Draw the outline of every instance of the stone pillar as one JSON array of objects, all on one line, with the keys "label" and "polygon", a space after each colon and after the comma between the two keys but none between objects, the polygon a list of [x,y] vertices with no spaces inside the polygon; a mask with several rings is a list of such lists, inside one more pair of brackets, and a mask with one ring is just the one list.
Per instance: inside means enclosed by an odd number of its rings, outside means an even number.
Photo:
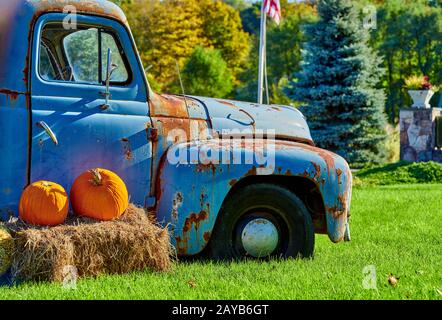
[{"label": "stone pillar", "polygon": [[433,161],[442,162],[442,151],[436,149],[436,117],[442,116],[442,108],[420,109],[404,109],[400,110],[400,154],[401,160],[416,162],[420,162]]}]

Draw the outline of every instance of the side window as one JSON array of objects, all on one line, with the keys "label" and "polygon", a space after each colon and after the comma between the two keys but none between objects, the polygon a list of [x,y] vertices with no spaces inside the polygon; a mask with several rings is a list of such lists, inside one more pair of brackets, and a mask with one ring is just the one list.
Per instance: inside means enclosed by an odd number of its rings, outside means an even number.
[{"label": "side window", "polygon": [[47,48],[43,42],[41,43],[40,64],[39,63],[40,72],[43,78],[47,80],[56,80],[56,72],[54,68],[53,63],[49,55],[49,52]]},{"label": "side window", "polygon": [[99,74],[99,60],[97,55],[98,51],[98,29],[94,28],[86,30],[82,30],[69,34],[64,37],[63,44],[68,63],[75,81],[81,82],[100,83]]},{"label": "side window", "polygon": [[[112,34],[103,32],[101,37],[102,39],[102,60],[106,66],[107,62],[107,55],[108,49],[111,49],[112,55],[112,63],[117,66],[115,70],[112,74],[111,79],[112,82],[120,82],[120,83],[128,81],[128,74],[122,55],[122,51],[118,46],[116,41]],[[106,68],[103,68],[102,73],[102,79],[106,79]]]},{"label": "side window", "polygon": [[106,76],[107,64],[107,53],[109,48],[112,52],[112,64],[118,65],[116,69],[113,73],[111,79],[111,84],[116,85],[122,85],[127,84],[130,80],[130,68],[121,45],[118,40],[110,30],[95,27],[81,26],[74,30],[68,30],[64,29],[61,23],[50,23],[44,26],[40,43],[39,72],[42,79],[49,81],[60,81],[91,84],[104,84]]}]

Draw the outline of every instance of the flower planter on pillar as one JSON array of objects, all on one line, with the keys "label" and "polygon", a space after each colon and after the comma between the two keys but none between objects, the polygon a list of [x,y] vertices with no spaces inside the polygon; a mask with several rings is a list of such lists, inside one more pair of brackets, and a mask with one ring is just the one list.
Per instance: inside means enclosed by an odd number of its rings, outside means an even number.
[{"label": "flower planter on pillar", "polygon": [[429,103],[431,99],[435,93],[431,90],[409,90],[408,92],[413,100],[413,104],[412,107],[415,108],[419,108],[430,109],[431,107],[430,103]]}]

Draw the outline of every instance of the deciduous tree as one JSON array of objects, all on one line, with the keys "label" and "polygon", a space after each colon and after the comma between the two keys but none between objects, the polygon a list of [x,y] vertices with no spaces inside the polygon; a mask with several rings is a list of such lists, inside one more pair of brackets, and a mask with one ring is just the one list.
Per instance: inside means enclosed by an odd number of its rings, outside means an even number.
[{"label": "deciduous tree", "polygon": [[188,60],[183,70],[183,83],[185,88],[186,94],[223,98],[231,92],[233,84],[233,77],[231,71],[222,57],[221,51],[210,48],[206,48],[199,46]]},{"label": "deciduous tree", "polygon": [[208,44],[221,52],[223,58],[232,72],[235,83],[238,83],[237,78],[245,70],[250,51],[250,37],[242,28],[242,24],[239,12],[232,7],[221,1],[217,0],[205,0],[200,1],[201,13],[204,19],[203,24],[204,36],[207,40]]}]

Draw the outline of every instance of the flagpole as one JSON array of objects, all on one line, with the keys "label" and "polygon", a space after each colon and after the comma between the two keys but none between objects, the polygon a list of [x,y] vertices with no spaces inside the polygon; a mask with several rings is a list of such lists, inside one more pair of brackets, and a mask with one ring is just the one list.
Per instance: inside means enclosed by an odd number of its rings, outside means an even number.
[{"label": "flagpole", "polygon": [[266,1],[262,0],[261,13],[260,39],[259,56],[259,60],[258,83],[258,97],[257,102],[262,105],[263,102],[264,77],[265,60],[266,50],[266,14],[264,6],[265,2]]}]

